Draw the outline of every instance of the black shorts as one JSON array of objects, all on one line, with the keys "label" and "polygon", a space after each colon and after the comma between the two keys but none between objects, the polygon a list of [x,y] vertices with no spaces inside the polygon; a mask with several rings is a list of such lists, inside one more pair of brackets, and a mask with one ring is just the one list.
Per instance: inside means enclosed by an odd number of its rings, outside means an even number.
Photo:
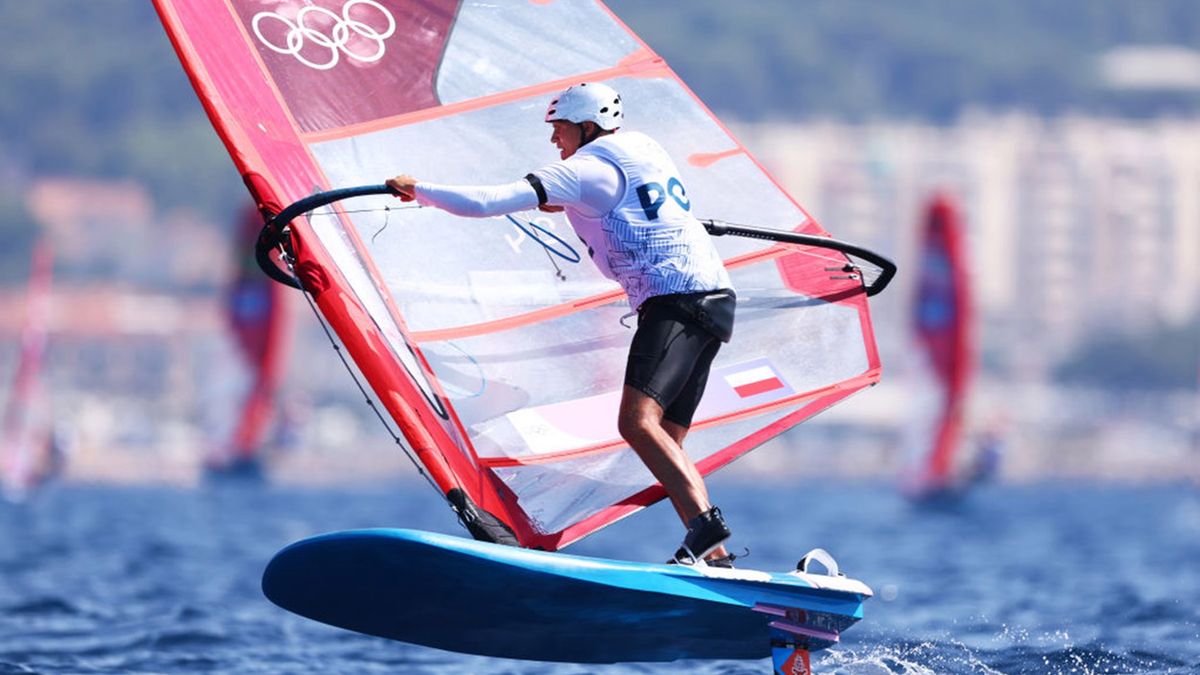
[{"label": "black shorts", "polygon": [[[683,427],[690,427],[694,413],[704,392],[712,363],[722,343],[722,338],[696,318],[695,299],[712,294],[683,294],[652,297],[639,308],[638,325],[629,352],[624,383],[652,398],[664,409],[664,418]],[[720,298],[720,302],[727,303],[731,322],[734,298],[732,292],[726,291],[727,296]]]}]

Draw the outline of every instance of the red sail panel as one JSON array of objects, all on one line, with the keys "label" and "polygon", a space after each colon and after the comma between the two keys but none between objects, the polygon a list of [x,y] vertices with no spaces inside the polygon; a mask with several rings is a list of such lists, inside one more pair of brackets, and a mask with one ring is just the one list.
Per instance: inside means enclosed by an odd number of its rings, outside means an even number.
[{"label": "red sail panel", "polygon": [[[258,55],[301,132],[315,132],[358,124],[438,106],[435,84],[438,65],[457,10],[457,0],[430,0],[421,2],[394,2],[276,3],[269,12],[263,3],[234,3],[234,10],[255,38]],[[308,39],[299,38],[298,25],[327,29],[331,40],[326,41],[308,34]],[[404,35],[403,57],[386,51],[387,40]],[[373,96],[347,96],[345,92],[375,92]]]}]

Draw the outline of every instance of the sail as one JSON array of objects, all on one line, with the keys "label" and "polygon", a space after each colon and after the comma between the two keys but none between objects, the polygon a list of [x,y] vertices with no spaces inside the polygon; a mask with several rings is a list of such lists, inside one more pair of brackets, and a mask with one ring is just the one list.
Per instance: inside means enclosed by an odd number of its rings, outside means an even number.
[{"label": "sail", "polygon": [[961,490],[966,480],[964,426],[969,387],[975,366],[975,355],[971,332],[972,310],[963,227],[957,204],[948,194],[937,194],[930,198],[922,218],[916,295],[913,304],[912,331],[916,345],[914,352],[917,364],[911,389],[916,410],[910,416],[913,433],[907,442],[910,456],[903,467],[902,490],[916,499]]},{"label": "sail", "polygon": [[[155,0],[155,5],[210,118],[257,202],[276,211],[316,192],[378,183],[401,171],[444,183],[507,183],[559,158],[543,118],[547,102],[561,89],[583,81],[605,82],[623,94],[627,126],[660,141],[679,165],[692,211],[702,217],[824,236],[822,228],[790,197],[665,63],[602,3],[589,0],[488,2],[436,0]],[[616,431],[616,415],[631,330],[621,319],[631,311],[619,286],[601,276],[561,214],[530,213],[513,219],[470,220],[432,209],[407,209],[385,194],[340,202],[292,220],[288,240],[297,276],[431,481],[462,510],[473,505],[509,526],[521,545],[555,550],[664,497],[663,491]],[[721,237],[715,240],[740,296],[736,334],[719,355],[686,446],[702,473],[711,473],[818,412],[877,381],[881,370],[861,278],[848,273],[846,256],[827,250],[748,238]]]},{"label": "sail", "polygon": [[0,425],[0,488],[7,499],[19,500],[45,478],[52,467],[52,424],[42,390],[41,375],[47,341],[53,266],[53,251],[48,240],[42,238],[34,248],[27,294],[26,315],[21,334],[19,358]]},{"label": "sail", "polygon": [[276,399],[290,344],[289,324],[290,316],[287,289],[264,276],[254,261],[254,245],[263,224],[262,215],[255,208],[247,208],[240,217],[234,235],[236,268],[225,295],[226,321],[240,357],[241,371],[247,375],[243,380],[235,426],[230,430],[228,439],[211,454],[208,460],[210,470],[221,471],[258,466],[266,449],[277,407]]}]

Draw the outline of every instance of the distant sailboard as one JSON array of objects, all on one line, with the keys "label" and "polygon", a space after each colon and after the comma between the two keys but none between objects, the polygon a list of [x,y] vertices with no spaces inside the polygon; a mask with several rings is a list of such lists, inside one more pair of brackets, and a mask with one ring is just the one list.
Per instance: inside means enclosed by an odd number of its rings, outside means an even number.
[{"label": "distant sailboard", "polygon": [[975,367],[975,351],[972,332],[973,315],[965,236],[958,206],[948,194],[938,194],[930,199],[922,216],[917,288],[913,304],[912,325],[916,360],[911,387],[915,409],[908,417],[911,425],[906,440],[906,456],[902,464],[901,489],[908,497],[919,500],[957,495],[969,486],[974,474],[968,463],[973,454],[967,451],[964,429],[969,390]]},{"label": "distant sailboard", "polygon": [[57,470],[58,460],[52,422],[42,379],[42,373],[48,339],[53,271],[53,248],[48,239],[43,238],[36,245],[33,252],[27,295],[26,314],[21,334],[17,366],[0,421],[0,495],[11,501],[20,501]]},{"label": "distant sailboard", "polygon": [[815,414],[879,380],[881,368],[866,300],[896,272],[890,261],[858,247],[833,240],[788,196],[657,55],[598,1],[475,2],[388,0],[253,1],[155,0],[160,16],[215,127],[260,206],[277,214],[260,239],[261,260],[274,278],[303,288],[374,394],[383,415],[422,472],[476,536],[553,552],[664,497],[663,491],[616,431],[616,409],[630,333],[620,320],[629,311],[622,289],[599,274],[562,216],[536,212],[482,222],[400,204],[377,183],[400,170],[446,182],[505,183],[555,159],[542,113],[556,92],[580,81],[606,81],[626,99],[628,126],[655,137],[679,162],[688,193],[672,195],[705,218],[716,243],[739,293],[737,336],[719,356],[687,448],[703,474],[709,474]]},{"label": "distant sailboard", "polygon": [[235,269],[225,293],[225,319],[239,355],[239,371],[244,374],[236,404],[234,427],[225,431],[228,436],[217,441],[207,457],[206,468],[210,476],[262,477],[271,439],[280,435],[271,433],[273,425],[278,423],[278,393],[290,344],[290,316],[287,289],[264,276],[255,263],[254,246],[264,221],[257,209],[245,209],[235,228]]}]

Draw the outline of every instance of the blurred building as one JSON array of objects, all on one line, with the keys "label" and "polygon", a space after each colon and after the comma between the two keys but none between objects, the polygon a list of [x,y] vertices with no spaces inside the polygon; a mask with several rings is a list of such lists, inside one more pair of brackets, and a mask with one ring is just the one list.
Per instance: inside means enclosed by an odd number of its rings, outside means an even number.
[{"label": "blurred building", "polygon": [[1137,335],[1164,325],[1182,325],[1200,316],[1200,120],[1137,121],[1075,117],[1050,120],[1029,116],[972,114],[950,128],[898,122],[855,125],[832,122],[746,125],[734,131],[811,214],[834,236],[864,244],[893,257],[901,268],[892,289],[872,301],[875,329],[887,373],[878,387],[827,413],[795,433],[791,452],[809,445],[840,448],[852,464],[887,476],[897,456],[895,439],[904,427],[913,383],[906,372],[913,353],[910,319],[917,275],[907,273],[906,261],[915,260],[919,218],[926,200],[937,189],[955,195],[965,216],[972,267],[982,367],[971,401],[968,425],[979,431],[998,424],[1006,429],[1004,472],[1011,479],[1079,475],[1128,479],[1195,475],[1195,440],[1200,434],[1195,391],[1159,394],[1065,387],[1054,380],[1054,368],[1095,335]]},{"label": "blurred building", "polygon": [[[49,338],[44,376],[56,421],[74,440],[67,476],[96,480],[193,482],[213,439],[225,440],[216,430],[228,426],[240,398],[230,395],[230,383],[245,376],[230,333],[224,297],[226,285],[236,265],[228,224],[212,223],[190,212],[159,212],[146,187],[136,183],[70,179],[45,179],[32,184],[27,196],[28,211],[55,248],[55,282],[50,301]],[[306,434],[294,468],[310,481],[345,465],[345,471],[386,475],[403,467],[403,458],[371,415],[316,322],[305,320],[287,385],[299,398],[283,400],[290,407],[312,407],[291,423]],[[23,285],[0,289],[0,383],[15,369],[17,340],[25,315],[26,293]],[[334,452],[357,456],[354,462],[329,461]],[[347,448],[364,432],[380,438]]]},{"label": "blurred building", "polygon": [[60,178],[38,180],[31,185],[27,197],[29,214],[49,236],[55,247],[58,267],[69,283],[88,283],[98,281],[161,291],[211,291],[217,288],[230,270],[230,263],[223,254],[229,248],[223,229],[202,221],[197,215],[181,212],[164,214],[158,211],[146,186],[135,182]]},{"label": "blurred building", "polygon": [[[974,115],[949,128],[894,122],[859,126],[836,123],[741,126],[734,130],[786,187],[834,236],[867,245],[893,257],[902,268],[893,289],[873,300],[877,338],[888,373],[880,385],[789,435],[787,453],[811,449],[802,465],[814,472],[888,475],[911,386],[904,377],[915,279],[905,265],[916,256],[918,217],[934,190],[951,191],[964,213],[973,265],[983,365],[977,393],[978,427],[999,416],[1011,424],[1008,476],[1102,474],[1170,476],[1196,464],[1188,431],[1200,437],[1193,397],[1133,399],[1106,392],[1069,390],[1052,382],[1052,368],[1092,335],[1188,321],[1200,312],[1200,121],[1132,122],[1090,118],[1046,120],[1020,115]],[[27,208],[55,245],[57,258],[47,369],[58,417],[75,432],[79,452],[68,470],[91,479],[189,479],[228,411],[230,369],[239,367],[222,308],[224,284],[235,266],[226,224],[209,223],[191,213],[160,213],[143,185],[46,179],[31,186]],[[289,463],[298,481],[339,474],[332,469],[356,469],[373,476],[413,475],[333,353],[319,324],[302,309],[284,391],[303,411],[290,417],[305,449]],[[23,317],[24,288],[0,289],[0,344],[13,346]],[[12,371],[15,349],[0,350],[0,379]],[[767,450],[762,466],[778,467]]]},{"label": "blurred building", "polygon": [[1079,117],[1048,120],[1020,115],[971,115],[948,129],[899,122],[857,126],[834,123],[742,126],[736,132],[799,201],[835,236],[863,243],[895,257],[901,267],[896,290],[879,297],[876,324],[883,348],[905,349],[902,336],[914,279],[904,273],[904,261],[914,255],[917,219],[924,199],[935,189],[947,189],[958,197],[965,214],[974,266],[985,358],[1010,365],[1012,374],[1036,380],[1090,335],[1100,332],[1133,332],[1161,323],[1180,324],[1200,313],[1200,121],[1137,122]]}]

